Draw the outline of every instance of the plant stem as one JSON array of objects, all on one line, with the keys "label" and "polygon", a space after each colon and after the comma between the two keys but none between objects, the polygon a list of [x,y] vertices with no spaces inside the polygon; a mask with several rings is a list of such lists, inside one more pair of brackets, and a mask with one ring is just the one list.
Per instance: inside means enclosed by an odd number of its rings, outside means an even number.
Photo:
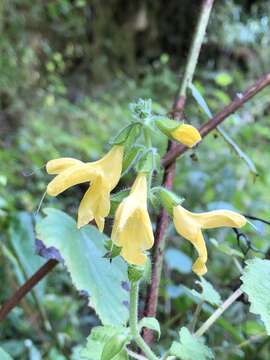
[{"label": "plant stem", "polygon": [[149,360],[158,360],[158,358],[152,351],[149,346],[148,346],[140,335],[138,325],[138,298],[139,286],[139,282],[133,282],[132,280],[131,284],[130,297],[130,320],[129,318],[131,334],[132,335],[134,340],[141,350],[142,350]]},{"label": "plant stem", "polygon": [[198,319],[199,319],[199,317],[203,304],[203,300],[202,300],[197,304],[196,309],[194,313],[190,328],[192,334],[193,333],[194,333]]},{"label": "plant stem", "polygon": [[213,0],[206,0],[203,5],[194,35],[193,41],[190,49],[189,56],[183,79],[181,85],[179,95],[185,97],[187,90],[188,86],[191,84],[197,63],[201,48],[205,35],[206,30],[208,23],[213,4]]},{"label": "plant stem", "polygon": [[203,335],[214,323],[223,313],[223,312],[229,308],[229,306],[233,304],[233,302],[243,294],[243,291],[239,288],[232,294],[230,296],[206,321],[196,332],[195,335],[198,336],[198,337]]},{"label": "plant stem", "polygon": [[[214,0],[203,0],[202,5],[201,12],[192,42],[185,69],[184,76],[179,89],[176,94],[176,96],[172,110],[172,115],[174,119],[179,120],[181,119],[185,104],[187,87],[192,80],[198,59],[207,25]],[[153,250],[152,280],[147,293],[144,315],[150,317],[155,317],[156,313],[160,281],[161,277],[164,253],[166,242],[166,232],[169,222],[169,218],[166,210],[162,208],[157,220],[157,225],[155,235],[155,242]],[[171,190],[173,186],[173,182],[175,175],[175,161],[174,161],[164,167],[164,175],[162,185],[167,189]],[[144,329],[144,340],[149,344],[153,341],[153,332],[149,329]],[[169,142],[167,152],[167,154],[174,151],[176,144],[172,142]]]}]

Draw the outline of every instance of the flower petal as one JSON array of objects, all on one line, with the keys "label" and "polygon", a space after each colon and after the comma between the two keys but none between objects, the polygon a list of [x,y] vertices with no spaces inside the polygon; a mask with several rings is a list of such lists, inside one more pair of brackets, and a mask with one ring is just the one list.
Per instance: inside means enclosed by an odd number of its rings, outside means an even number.
[{"label": "flower petal", "polygon": [[124,147],[122,146],[117,145],[112,147],[112,148],[104,157],[97,161],[91,164],[96,167],[103,173],[105,181],[106,181],[110,190],[113,190],[118,183],[121,176]]},{"label": "flower petal", "polygon": [[58,174],[67,169],[75,165],[79,165],[84,163],[82,161],[72,158],[59,158],[57,159],[51,160],[47,162],[46,166],[46,170],[48,174]]},{"label": "flower petal", "polygon": [[80,183],[92,181],[97,175],[97,170],[90,164],[86,164],[82,163],[82,164],[72,166],[72,167],[65,170],[58,175],[48,184],[47,189],[47,193],[52,196],[56,196],[64,191],[69,188]]},{"label": "flower petal", "polygon": [[78,219],[77,224],[78,228],[79,228],[87,224],[94,219],[95,220],[100,231],[102,232],[104,228],[104,218],[109,214],[110,208],[110,194],[108,188],[104,185],[102,177],[98,176],[93,182],[85,194],[80,204],[78,212]]},{"label": "flower petal", "polygon": [[212,211],[204,213],[198,214],[194,214],[194,215],[204,229],[216,228],[223,227],[234,227],[239,228],[245,225],[246,223],[246,218],[240,214],[237,213],[229,210],[215,210],[217,211]]},{"label": "flower petal", "polygon": [[194,127],[188,124],[180,124],[176,129],[171,132],[171,136],[176,140],[191,148],[192,147],[196,145],[200,140],[201,142],[201,136],[198,130]]},{"label": "flower petal", "polygon": [[153,245],[154,239],[151,221],[147,209],[147,183],[145,174],[139,174],[136,179],[133,185],[129,196],[123,200],[116,211],[115,220],[111,236],[112,241],[118,246],[122,247],[121,254],[126,261],[131,264],[141,265],[145,263],[147,257],[144,253],[145,250],[150,249]]}]

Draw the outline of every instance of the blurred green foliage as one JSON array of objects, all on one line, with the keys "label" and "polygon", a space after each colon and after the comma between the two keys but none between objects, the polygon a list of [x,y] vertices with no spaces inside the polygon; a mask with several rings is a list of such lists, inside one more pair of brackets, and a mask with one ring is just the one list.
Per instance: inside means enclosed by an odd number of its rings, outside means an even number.
[{"label": "blurred green foliage", "polygon": [[[3,0],[0,5],[0,214],[0,278],[1,282],[0,303],[4,302],[23,281],[45,260],[28,253],[33,243],[33,228],[34,216],[49,179],[45,172],[44,166],[47,160],[61,156],[72,156],[86,161],[96,159],[109,147],[109,141],[128,120],[131,115],[127,105],[138,98],[152,98],[154,113],[167,114],[179,81],[177,69],[183,67],[197,12],[197,5],[188,6],[189,1],[165,3],[161,2],[137,1],[126,5],[120,0],[101,1],[71,0],[40,1],[20,0]],[[218,134],[213,133],[194,151],[187,152],[177,163],[176,191],[186,199],[184,206],[195,211],[226,207],[269,220],[270,154],[268,150],[270,142],[269,89],[266,89],[223,124],[224,128],[256,165],[259,175],[255,180],[244,162],[239,159]],[[194,82],[215,114],[254,79],[268,69],[270,52],[269,41],[269,1],[229,1],[216,3]],[[87,306],[87,301],[75,291],[63,266],[59,264],[36,291],[24,299],[20,306],[16,307],[1,325],[0,345],[16,359],[78,360],[79,349],[92,327],[98,324],[97,318]],[[195,257],[191,246],[178,238],[171,226],[168,232],[170,243],[167,251],[158,310],[162,333],[161,344],[166,347],[170,338],[178,339],[178,328],[190,324],[196,302],[185,287],[194,288],[195,277],[190,271],[190,259]],[[247,337],[263,333],[263,325],[252,315],[247,315],[248,306],[240,301],[232,307],[208,335],[208,345],[213,346],[218,359],[268,359],[269,345],[264,338],[258,340],[258,354],[253,345],[239,346]],[[226,229],[208,233],[209,267],[207,278],[224,299],[238,285],[239,271],[235,264],[235,258],[241,262],[255,254],[253,249],[244,256],[233,232]],[[74,216],[82,192],[78,187],[55,199],[45,197],[41,208],[48,206],[62,209]],[[258,231],[247,225],[245,232],[254,247],[265,253],[269,252],[269,226],[253,220]],[[201,124],[208,119],[189,93],[185,116],[194,126]],[[160,135],[154,141],[163,153],[166,148],[166,139]],[[130,183],[130,176],[126,175],[117,190],[125,189]],[[200,319],[206,318],[213,309],[206,305]],[[241,239],[241,248],[249,246]],[[154,183],[158,184],[160,178],[155,178]]]}]

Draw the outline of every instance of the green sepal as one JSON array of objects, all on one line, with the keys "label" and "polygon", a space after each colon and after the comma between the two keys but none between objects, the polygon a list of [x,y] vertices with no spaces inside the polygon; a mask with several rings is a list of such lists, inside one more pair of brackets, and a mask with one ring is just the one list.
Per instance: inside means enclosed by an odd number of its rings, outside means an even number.
[{"label": "green sepal", "polygon": [[150,173],[155,170],[156,170],[157,166],[157,156],[156,154],[157,152],[155,148],[150,148],[143,153],[141,157],[138,161],[135,168],[138,173]]},{"label": "green sepal", "polygon": [[105,345],[102,352],[101,356],[101,360],[110,360],[112,359],[120,353],[124,348],[128,341],[128,336],[126,335],[117,334],[113,336],[112,336]]},{"label": "green sepal", "polygon": [[184,199],[179,197],[173,192],[168,190],[168,189],[161,187],[160,186],[159,191],[160,199],[162,204],[169,214],[169,215],[173,216],[173,209],[174,207],[183,203]]},{"label": "green sepal", "polygon": [[171,138],[171,134],[181,123],[178,122],[174,120],[172,120],[168,118],[160,118],[160,117],[155,119],[155,123],[156,125],[159,129],[162,132],[167,136]]},{"label": "green sepal", "polygon": [[111,195],[110,200],[111,200],[111,204],[109,216],[112,217],[114,217],[115,213],[117,209],[117,208],[124,198],[125,198],[129,195],[130,189],[125,189]]},{"label": "green sepal", "polygon": [[144,276],[145,270],[144,266],[129,265],[128,268],[128,278],[130,282],[136,282],[138,281]]},{"label": "green sepal", "polygon": [[108,240],[105,244],[105,249],[109,251],[103,256],[105,258],[112,259],[120,255],[122,248],[123,247],[119,247],[112,242],[112,240]]},{"label": "green sepal", "polygon": [[135,163],[136,161],[143,152],[145,149],[146,148],[142,145],[136,144],[134,145],[126,148],[124,155],[122,166],[122,176],[128,172],[132,167]]},{"label": "green sepal", "polygon": [[112,144],[110,145],[124,145],[127,141],[131,142],[135,142],[137,138],[140,134],[141,132],[142,124],[138,122],[135,122],[128,125],[122,129],[120,131],[110,143]]}]

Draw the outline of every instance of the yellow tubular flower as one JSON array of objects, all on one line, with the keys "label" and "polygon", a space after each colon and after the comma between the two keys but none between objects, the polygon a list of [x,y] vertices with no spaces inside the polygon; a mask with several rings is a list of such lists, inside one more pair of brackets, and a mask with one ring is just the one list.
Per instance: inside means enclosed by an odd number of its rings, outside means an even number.
[{"label": "yellow tubular flower", "polygon": [[115,187],[119,181],[122,169],[123,151],[123,146],[114,146],[104,157],[97,161],[89,163],[84,163],[78,160],[71,158],[62,158],[49,161],[46,166],[46,169],[49,174],[58,174],[47,186],[47,193],[52,196],[56,196],[72,186],[86,182],[90,182],[89,188],[86,192],[80,204],[78,215],[78,220],[77,224],[79,228],[87,224],[94,219],[100,231],[103,231],[104,225],[104,218],[109,214],[110,208],[110,193]]},{"label": "yellow tubular flower", "polygon": [[111,238],[115,245],[122,247],[121,252],[121,256],[130,264],[139,265],[143,265],[147,258],[144,252],[152,247],[154,242],[154,238],[150,218],[147,209],[147,178],[145,173],[139,173],[133,185],[129,196],[124,199],[119,206],[116,212]]},{"label": "yellow tubular flower", "polygon": [[173,207],[173,219],[176,230],[183,237],[190,241],[196,249],[199,256],[192,268],[195,273],[200,276],[207,272],[206,264],[207,260],[207,251],[202,232],[202,229],[207,229],[223,227],[229,227],[240,228],[246,224],[246,218],[243,216],[235,212],[227,210],[219,210],[196,214],[188,211],[180,205]]},{"label": "yellow tubular flower", "polygon": [[194,127],[190,125],[186,124],[181,124],[175,129],[171,132],[171,135],[173,139],[184,144],[185,145],[190,148],[194,146],[199,142],[201,141],[201,136],[198,130]]}]

